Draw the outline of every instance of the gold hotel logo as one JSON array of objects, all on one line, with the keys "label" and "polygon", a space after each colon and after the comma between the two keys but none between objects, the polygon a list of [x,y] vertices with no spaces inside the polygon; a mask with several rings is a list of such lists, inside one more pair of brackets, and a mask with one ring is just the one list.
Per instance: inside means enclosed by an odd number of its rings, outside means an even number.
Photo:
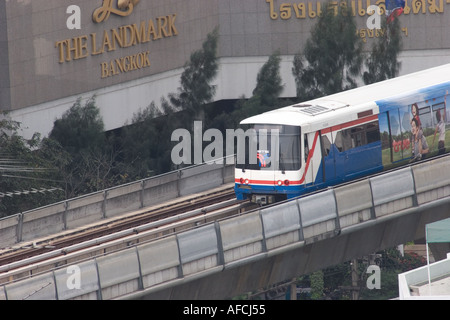
[{"label": "gold hotel logo", "polygon": [[[77,36],[72,38],[65,39],[54,42],[57,49],[60,65],[75,60],[85,59],[90,56],[100,56],[117,50],[123,48],[128,48],[155,41],[162,39],[173,37],[178,35],[178,31],[175,24],[177,15],[175,13],[163,16],[159,16],[153,19],[149,19],[119,27]],[[145,50],[137,53],[111,59],[100,63],[100,73],[101,79],[114,76],[132,71],[150,67],[150,51]],[[103,0],[103,5],[95,10],[93,14],[93,22],[100,23],[106,21],[112,13],[113,14],[123,17],[130,15],[140,0]]]},{"label": "gold hotel logo", "polygon": [[133,11],[134,7],[138,4],[140,0],[117,0],[117,9],[114,5],[114,0],[103,0],[103,5],[95,10],[93,14],[93,22],[100,23],[107,20],[111,13],[120,16],[124,17],[130,15]]}]

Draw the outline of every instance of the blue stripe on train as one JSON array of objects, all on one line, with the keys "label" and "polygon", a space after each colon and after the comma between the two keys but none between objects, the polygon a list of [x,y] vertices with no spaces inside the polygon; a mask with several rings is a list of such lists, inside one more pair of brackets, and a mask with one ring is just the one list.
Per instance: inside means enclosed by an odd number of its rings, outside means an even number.
[{"label": "blue stripe on train", "polygon": [[[286,186],[277,186],[245,185],[242,189],[241,184],[235,183],[235,192],[238,200],[246,199],[249,194],[261,194],[268,195],[285,194],[288,199],[331,186],[363,177],[383,170],[381,151],[381,142],[379,141],[360,147],[341,152],[333,144],[328,155],[321,163],[314,183],[306,185]],[[325,164],[326,179],[324,184],[324,162]]]}]

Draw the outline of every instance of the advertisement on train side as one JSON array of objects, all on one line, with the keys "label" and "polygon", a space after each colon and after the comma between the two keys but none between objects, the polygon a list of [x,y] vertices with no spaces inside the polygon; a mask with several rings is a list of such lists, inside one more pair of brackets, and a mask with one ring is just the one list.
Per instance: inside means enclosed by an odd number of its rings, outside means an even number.
[{"label": "advertisement on train side", "polygon": [[[450,111],[447,105],[450,83],[447,83],[422,90],[416,95],[408,94],[408,97],[398,97],[377,101],[380,108],[379,122],[382,145],[382,160],[385,167],[406,160],[412,162],[447,152],[450,147],[450,133],[446,133],[450,128]],[[414,97],[416,101],[412,101],[410,97]]]}]

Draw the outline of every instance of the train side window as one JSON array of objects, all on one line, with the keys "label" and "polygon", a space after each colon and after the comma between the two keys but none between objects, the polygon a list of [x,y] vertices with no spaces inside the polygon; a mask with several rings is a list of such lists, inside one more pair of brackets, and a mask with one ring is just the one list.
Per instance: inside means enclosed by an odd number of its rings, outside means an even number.
[{"label": "train side window", "polygon": [[337,149],[341,152],[343,151],[343,146],[342,131],[338,131],[336,134],[334,141],[334,143]]},{"label": "train side window", "polygon": [[322,135],[321,137],[322,143],[323,156],[325,156],[325,157],[329,155],[331,146],[331,142],[330,141],[326,135]]},{"label": "train side window", "polygon": [[370,123],[365,126],[367,126],[366,133],[366,139],[368,144],[371,143],[375,142],[380,141],[381,137],[380,139],[379,124],[377,120],[376,122]]},{"label": "train side window", "polygon": [[364,145],[365,143],[365,136],[364,132],[365,130],[364,126],[359,126],[350,129],[351,133],[351,138],[352,148],[358,147]]},{"label": "train side window", "polygon": [[350,128],[342,131],[343,133],[342,137],[343,145],[343,150],[346,151],[352,148],[360,147],[380,140],[379,127],[378,121],[370,123]]},{"label": "train side window", "polygon": [[338,150],[341,152],[348,150],[352,148],[352,136],[351,132],[348,128],[347,130],[343,130],[336,133],[335,144]]},{"label": "train side window", "polygon": [[308,158],[309,152],[309,147],[307,135],[306,133],[304,136],[304,153],[305,163],[306,163]]}]

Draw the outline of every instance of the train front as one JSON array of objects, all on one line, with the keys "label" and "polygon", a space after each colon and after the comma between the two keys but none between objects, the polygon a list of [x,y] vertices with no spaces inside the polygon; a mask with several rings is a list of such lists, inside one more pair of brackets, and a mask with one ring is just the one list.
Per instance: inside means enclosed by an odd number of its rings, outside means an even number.
[{"label": "train front", "polygon": [[302,183],[300,175],[301,165],[301,127],[292,125],[260,123],[251,123],[251,118],[241,122],[242,127],[237,138],[235,177],[235,191],[237,199],[241,200],[248,199],[255,203],[263,205],[272,203],[298,196],[302,187]]}]

